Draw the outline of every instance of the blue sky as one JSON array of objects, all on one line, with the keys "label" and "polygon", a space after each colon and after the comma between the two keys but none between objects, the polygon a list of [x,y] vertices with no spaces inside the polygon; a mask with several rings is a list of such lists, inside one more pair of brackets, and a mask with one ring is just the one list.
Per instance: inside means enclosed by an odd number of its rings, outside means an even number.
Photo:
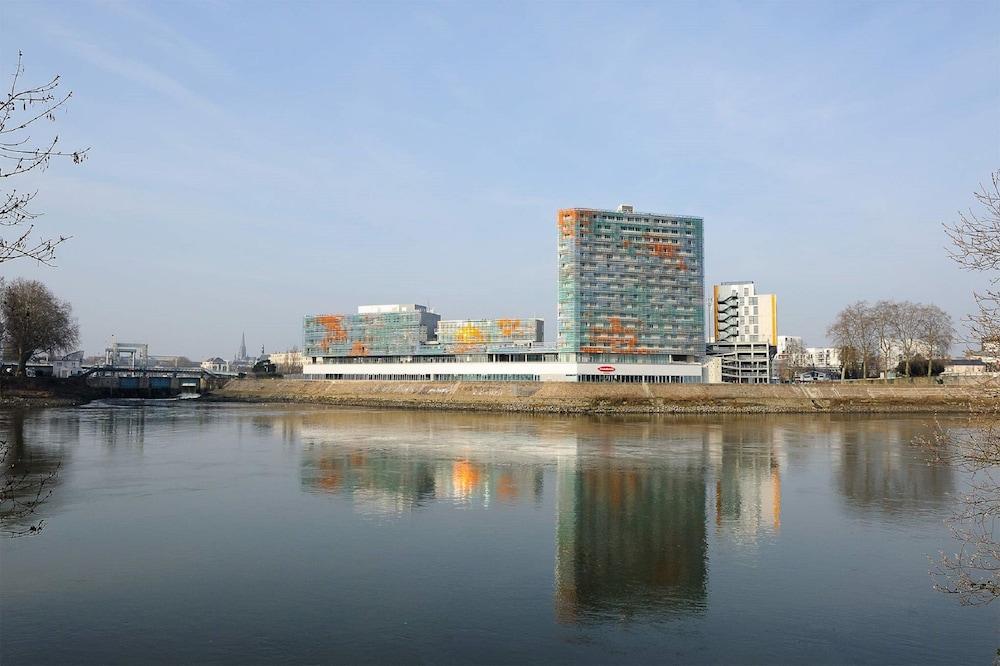
[{"label": "blue sky", "polygon": [[779,331],[819,345],[836,310],[856,299],[898,298],[938,303],[958,319],[973,308],[971,293],[985,278],[960,271],[945,258],[941,222],[953,220],[1000,161],[1000,10],[998,2],[758,3],[47,3],[14,1],[0,4],[0,71],[9,74],[21,49],[29,82],[58,73],[75,97],[54,126],[67,146],[92,146],[84,165],[57,164],[33,180],[43,230],[71,235],[54,270],[23,263],[3,264],[2,275],[37,277],[75,305],[87,353],[99,353],[109,338],[149,341],[153,354],[232,355],[245,329],[249,348],[275,350],[299,343],[302,314],[352,310],[359,303],[426,302],[445,316],[544,316],[550,339],[555,330],[555,212],[559,207],[635,205],[637,209],[705,217],[707,282],[751,279],[779,297]]}]

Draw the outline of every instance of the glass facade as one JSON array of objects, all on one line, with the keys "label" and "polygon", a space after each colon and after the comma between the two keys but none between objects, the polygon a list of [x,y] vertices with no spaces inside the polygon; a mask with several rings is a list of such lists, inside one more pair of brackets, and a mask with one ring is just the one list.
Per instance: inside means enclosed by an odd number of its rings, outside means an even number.
[{"label": "glass facade", "polygon": [[410,360],[473,361],[540,360],[545,351],[537,346],[543,341],[543,319],[508,319],[440,320],[440,316],[419,305],[398,306],[361,306],[359,314],[327,314],[306,316],[304,320],[304,356],[314,358],[335,358],[364,363],[395,362]]},{"label": "glass facade", "polygon": [[543,339],[543,321],[539,319],[523,319],[504,318],[498,319],[443,320],[438,323],[437,332],[437,342],[448,349],[448,353],[465,353],[471,351],[485,351],[488,347],[534,343],[541,343]]},{"label": "glass facade", "polygon": [[415,306],[410,309],[392,312],[372,312],[353,314],[335,314],[309,315],[304,318],[304,353],[305,357],[328,356],[392,356],[422,353],[436,353],[433,348],[429,349],[425,343],[433,339],[436,326],[441,316],[427,311],[423,306]]},{"label": "glass facade", "polygon": [[563,209],[557,213],[559,281],[558,296],[558,349],[562,360],[655,363],[699,360],[705,353],[703,238],[703,219],[633,212],[631,207],[623,206],[617,211],[585,209]]}]

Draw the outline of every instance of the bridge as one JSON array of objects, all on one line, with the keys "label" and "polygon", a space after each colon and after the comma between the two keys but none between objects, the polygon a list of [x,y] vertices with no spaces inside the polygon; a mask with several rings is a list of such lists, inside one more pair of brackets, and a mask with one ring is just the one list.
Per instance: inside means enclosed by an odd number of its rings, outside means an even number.
[{"label": "bridge", "polygon": [[219,373],[200,368],[136,367],[106,365],[92,367],[79,376],[89,386],[108,389],[110,395],[122,397],[166,397],[178,395],[182,393],[197,393],[220,388],[237,375],[233,373]]}]

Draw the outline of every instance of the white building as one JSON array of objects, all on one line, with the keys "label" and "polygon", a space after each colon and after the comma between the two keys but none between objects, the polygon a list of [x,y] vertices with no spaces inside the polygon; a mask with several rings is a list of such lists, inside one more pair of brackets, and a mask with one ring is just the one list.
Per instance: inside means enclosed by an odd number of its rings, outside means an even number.
[{"label": "white building", "polygon": [[53,376],[59,378],[66,378],[76,376],[83,373],[82,364],[84,356],[84,352],[80,350],[56,359],[52,360]]},{"label": "white building", "polygon": [[779,335],[776,342],[777,354],[778,356],[782,356],[790,350],[795,351],[805,349],[803,338],[798,336]]},{"label": "white building", "polygon": [[[380,361],[364,358],[339,357],[306,364],[302,372],[316,379],[370,380],[475,381],[499,380],[504,381],[622,382],[631,383],[700,383],[702,379],[702,365],[697,363],[653,364],[629,363],[580,363],[559,361],[555,350],[533,350],[525,353],[470,355],[458,355],[450,357],[418,356],[397,357]],[[472,360],[478,356],[483,356],[482,360]]]},{"label": "white building", "polygon": [[989,370],[989,366],[984,361],[977,359],[961,358],[963,359],[949,359],[943,362],[945,375],[961,375],[965,376],[976,375],[985,375]]},{"label": "white building", "polygon": [[201,362],[200,367],[211,372],[230,372],[230,363],[227,361],[219,357],[212,357],[214,358],[207,359]]},{"label": "white building", "polygon": [[778,343],[776,294],[757,294],[755,282],[724,282],[713,287],[713,322],[714,342],[707,346],[709,356],[722,357],[722,381],[733,383],[769,383],[775,380],[773,362]]},{"label": "white building", "polygon": [[766,343],[773,346],[778,345],[777,322],[777,306],[775,294],[757,294],[755,283],[751,282],[724,282],[713,287],[714,337],[716,343],[741,342]]},{"label": "white building", "polygon": [[304,361],[303,355],[300,351],[295,350],[283,352],[273,352],[268,354],[268,358],[270,362],[280,367],[302,366]]},{"label": "white building", "polygon": [[804,351],[810,367],[829,369],[841,368],[840,352],[839,348],[833,347],[807,347]]}]

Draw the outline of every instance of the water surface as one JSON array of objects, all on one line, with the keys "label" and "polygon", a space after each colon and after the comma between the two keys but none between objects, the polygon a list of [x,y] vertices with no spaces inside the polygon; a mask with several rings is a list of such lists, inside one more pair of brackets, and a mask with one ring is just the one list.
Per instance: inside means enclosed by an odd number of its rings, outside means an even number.
[{"label": "water surface", "polygon": [[931,589],[926,555],[954,547],[943,521],[953,511],[963,480],[953,468],[929,462],[912,440],[928,432],[928,417],[764,416],[594,418],[197,404],[186,402],[140,407],[99,405],[85,408],[0,413],[0,427],[28,461],[22,470],[41,479],[54,473],[53,493],[38,511],[46,526],[38,536],[0,541],[0,663],[491,662],[988,663],[997,645],[998,610],[966,607]]}]

